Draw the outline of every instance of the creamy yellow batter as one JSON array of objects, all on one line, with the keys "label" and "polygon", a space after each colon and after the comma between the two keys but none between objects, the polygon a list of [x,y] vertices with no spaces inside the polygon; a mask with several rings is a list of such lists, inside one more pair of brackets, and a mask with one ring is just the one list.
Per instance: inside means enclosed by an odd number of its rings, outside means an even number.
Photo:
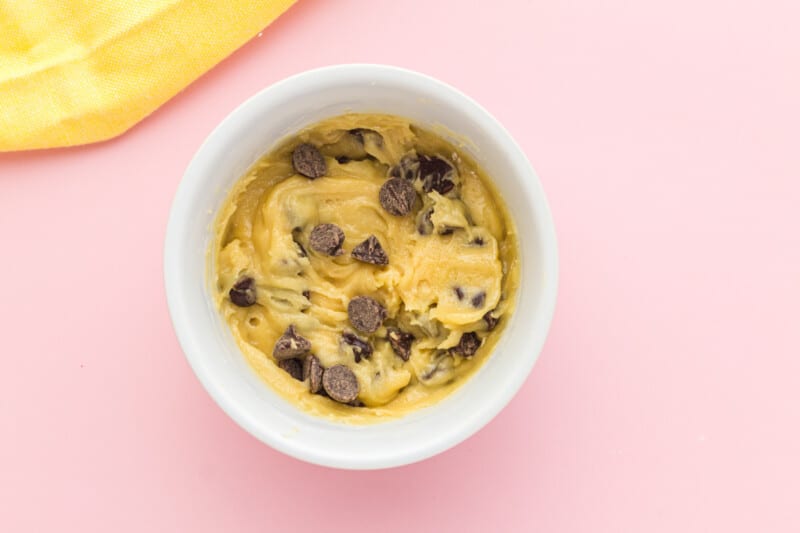
[{"label": "creamy yellow batter", "polygon": [[[519,273],[517,232],[504,205],[487,176],[466,154],[439,136],[394,115],[350,114],[322,121],[289,138],[264,157],[235,185],[216,223],[212,254],[217,305],[254,370],[283,396],[306,412],[343,422],[366,423],[395,418],[437,402],[467,380],[489,356],[513,308]],[[309,390],[309,380],[299,381],[278,366],[272,355],[275,343],[291,324],[311,345],[311,351],[325,368],[341,364],[351,368],[359,383],[358,406],[343,404]],[[433,189],[425,193],[422,179],[413,181],[418,197],[412,212],[402,217],[388,213],[379,201],[379,191],[392,171],[406,169],[398,164],[419,155],[436,155],[452,164],[454,188],[442,194]],[[372,297],[385,307],[388,317],[376,332],[366,335],[354,329],[348,318],[348,302],[360,295]],[[324,176],[312,180],[295,172],[292,162],[293,150],[302,143],[311,143],[324,155],[327,170]],[[309,236],[315,225],[333,223],[346,235],[340,256],[320,253],[309,247]],[[388,256],[388,266],[360,262],[350,255],[354,247],[374,234]],[[230,290],[244,275],[255,280],[256,304],[241,308],[231,301]],[[396,327],[415,336],[408,362],[396,354],[387,339],[387,328]],[[344,332],[352,332],[372,346],[373,355],[356,363],[352,347],[341,340]],[[463,334],[475,331],[483,344],[472,357],[465,357],[454,351]],[[491,317],[500,320],[490,332]]]}]

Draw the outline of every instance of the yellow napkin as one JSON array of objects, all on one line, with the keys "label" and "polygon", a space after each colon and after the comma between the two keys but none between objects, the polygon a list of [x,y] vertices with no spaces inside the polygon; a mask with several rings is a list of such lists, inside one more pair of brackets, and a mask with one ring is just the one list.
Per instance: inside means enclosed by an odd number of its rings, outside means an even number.
[{"label": "yellow napkin", "polygon": [[0,0],[0,151],[78,145],[107,139],[120,134],[145,117],[252,37],[292,5],[295,0]]}]

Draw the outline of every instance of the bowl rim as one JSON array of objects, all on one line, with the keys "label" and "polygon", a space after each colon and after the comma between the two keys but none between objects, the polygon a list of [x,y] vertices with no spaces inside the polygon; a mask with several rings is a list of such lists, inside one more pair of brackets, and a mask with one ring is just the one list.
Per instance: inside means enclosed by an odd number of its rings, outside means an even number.
[{"label": "bowl rim", "polygon": [[[263,88],[240,104],[213,129],[194,154],[181,179],[170,208],[163,251],[164,281],[168,307],[173,327],[184,355],[199,381],[222,410],[247,432],[274,449],[303,461],[325,466],[350,469],[371,469],[395,467],[427,459],[462,442],[488,424],[513,398],[527,379],[544,346],[555,311],[559,279],[558,245],[552,215],[538,176],[523,150],[500,122],[477,102],[454,87],[428,75],[404,68],[389,65],[353,63],[326,66],[297,73]],[[234,129],[240,117],[248,114],[253,107],[272,94],[327,79],[366,75],[365,73],[384,76],[395,76],[423,91],[443,91],[457,102],[458,107],[480,123],[481,128],[492,130],[493,137],[499,136],[498,144],[503,144],[514,154],[524,173],[515,179],[522,179],[540,229],[537,235],[544,251],[540,265],[547,276],[538,305],[542,313],[538,330],[533,332],[532,354],[503,388],[492,395],[492,400],[474,416],[465,417],[441,435],[414,449],[377,457],[357,458],[328,450],[294,446],[291,441],[279,438],[241,408],[207,370],[197,352],[203,348],[194,341],[189,313],[183,313],[180,305],[185,295],[176,281],[181,274],[178,240],[184,229],[193,210],[190,200],[203,182],[193,178],[210,148],[228,136],[228,130]]]}]

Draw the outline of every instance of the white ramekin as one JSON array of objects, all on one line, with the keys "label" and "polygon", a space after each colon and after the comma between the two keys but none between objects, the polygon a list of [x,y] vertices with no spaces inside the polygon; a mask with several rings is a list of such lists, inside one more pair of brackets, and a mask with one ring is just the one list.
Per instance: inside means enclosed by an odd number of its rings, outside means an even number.
[{"label": "white ramekin", "polygon": [[[485,109],[459,91],[428,76],[395,67],[376,65],[340,65],[304,72],[266,88],[237,108],[209,136],[188,166],[173,203],[166,234],[164,265],[166,294],[176,334],[190,364],[207,391],[229,416],[261,441],[286,454],[316,464],[353,469],[374,469],[402,465],[425,459],[458,444],[490,421],[513,397],[527,377],[544,343],[555,307],[558,276],[557,244],[551,216],[540,182],[522,150],[503,127]],[[282,138],[319,119],[347,112],[379,112],[399,115],[430,126],[441,126],[457,135],[456,141],[468,140],[466,148],[494,179],[518,227],[520,240],[521,278],[516,310],[493,354],[477,374],[443,402],[397,420],[362,427],[338,424],[307,415],[276,394],[251,370],[217,311],[210,296],[209,249],[214,219],[230,188],[256,160]]]}]

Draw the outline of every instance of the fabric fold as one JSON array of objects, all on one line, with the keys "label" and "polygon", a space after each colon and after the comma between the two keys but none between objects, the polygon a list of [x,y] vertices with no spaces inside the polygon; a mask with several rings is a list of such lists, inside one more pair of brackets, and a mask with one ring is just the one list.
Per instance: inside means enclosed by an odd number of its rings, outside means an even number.
[{"label": "fabric fold", "polygon": [[5,38],[0,44],[0,151],[9,151],[80,145],[109,139],[122,133],[144,118],[263,29],[293,4],[295,0],[230,0],[223,2],[208,0],[38,0],[0,0],[0,34]]}]

